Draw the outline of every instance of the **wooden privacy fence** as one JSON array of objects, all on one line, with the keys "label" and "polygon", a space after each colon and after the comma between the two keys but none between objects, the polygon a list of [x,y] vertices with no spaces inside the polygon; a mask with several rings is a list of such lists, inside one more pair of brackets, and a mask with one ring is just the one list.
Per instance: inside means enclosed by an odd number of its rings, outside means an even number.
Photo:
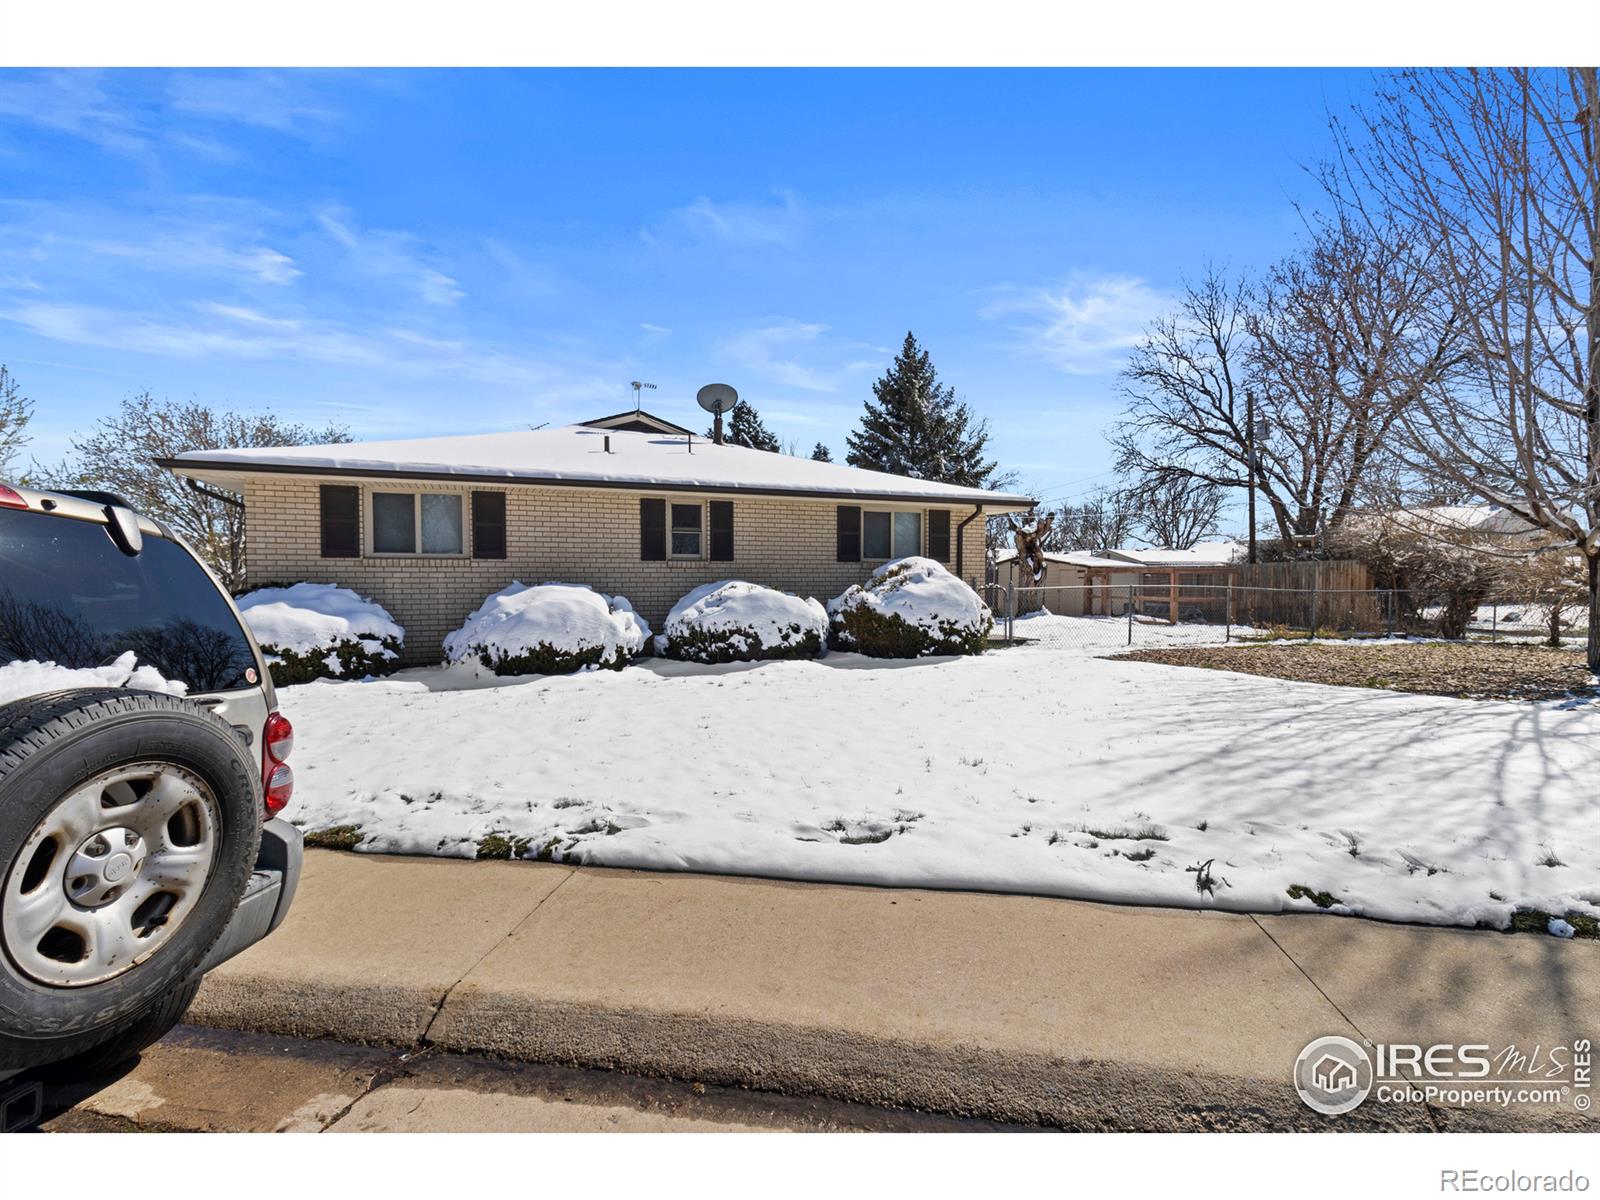
[{"label": "wooden privacy fence", "polygon": [[1177,622],[1240,623],[1249,625],[1362,629],[1383,627],[1385,620],[1384,600],[1373,590],[1371,574],[1361,562],[1339,561],[1295,561],[1194,568],[1144,566],[1137,569],[1132,601],[1140,615]]},{"label": "wooden privacy fence", "polygon": [[1234,578],[1234,622],[1259,627],[1282,625],[1296,628],[1370,631],[1384,629],[1392,615],[1386,611],[1386,598],[1374,589],[1371,572],[1364,564],[1350,560],[1276,562],[1238,565]]}]

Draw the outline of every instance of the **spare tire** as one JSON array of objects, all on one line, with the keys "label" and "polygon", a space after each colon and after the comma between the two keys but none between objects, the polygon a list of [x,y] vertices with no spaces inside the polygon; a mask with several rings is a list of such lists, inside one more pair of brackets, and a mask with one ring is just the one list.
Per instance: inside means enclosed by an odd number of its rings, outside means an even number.
[{"label": "spare tire", "polygon": [[261,788],[252,755],[234,728],[194,703],[164,695],[109,688],[58,692],[0,706],[0,1070],[37,1066],[83,1052],[142,1020],[176,990],[184,988],[229,922],[249,879],[261,839]]}]

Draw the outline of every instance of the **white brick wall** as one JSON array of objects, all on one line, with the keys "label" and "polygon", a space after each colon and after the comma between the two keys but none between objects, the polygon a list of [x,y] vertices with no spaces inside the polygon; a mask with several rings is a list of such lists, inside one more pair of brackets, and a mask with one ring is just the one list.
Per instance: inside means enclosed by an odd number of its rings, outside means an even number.
[{"label": "white brick wall", "polygon": [[[439,661],[442,641],[488,595],[518,578],[524,583],[577,582],[626,597],[657,631],[673,603],[696,585],[733,577],[826,601],[869,574],[874,564],[835,562],[836,502],[717,494],[694,495],[598,488],[507,486],[506,491],[507,557],[501,561],[453,557],[320,557],[319,479],[266,475],[245,485],[247,576],[250,586],[306,580],[350,587],[384,605],[407,631],[405,661],[411,665]],[[648,495],[676,502],[732,499],[734,507],[734,560],[730,562],[640,560],[639,500]],[[975,519],[965,530],[963,575],[981,578],[983,570],[983,520]],[[367,547],[368,490],[392,490],[406,485],[361,484],[362,547]],[[951,508],[952,571],[956,531],[972,508]],[[471,510],[463,487],[463,510]]]}]

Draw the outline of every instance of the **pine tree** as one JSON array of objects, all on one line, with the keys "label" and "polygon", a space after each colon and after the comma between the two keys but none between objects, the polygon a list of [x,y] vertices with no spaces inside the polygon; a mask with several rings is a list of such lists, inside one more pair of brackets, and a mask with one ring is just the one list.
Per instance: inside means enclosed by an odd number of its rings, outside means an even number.
[{"label": "pine tree", "polygon": [[826,462],[834,462],[830,449],[824,444],[818,441],[815,445],[810,457],[813,461]]},{"label": "pine tree", "polygon": [[907,333],[902,349],[884,375],[873,384],[874,398],[866,402],[860,430],[847,436],[847,462],[852,466],[889,472],[915,478],[974,487],[989,486],[996,471],[996,463],[983,457],[989,435],[986,421],[976,418],[969,407],[956,399],[953,387],[939,382],[928,352],[920,347],[912,333]]},{"label": "pine tree", "polygon": [[[765,427],[753,406],[741,399],[737,401],[728,414],[726,431],[724,439],[725,444],[779,453],[781,447],[777,437]],[[714,426],[705,434],[709,438],[714,437]]]}]

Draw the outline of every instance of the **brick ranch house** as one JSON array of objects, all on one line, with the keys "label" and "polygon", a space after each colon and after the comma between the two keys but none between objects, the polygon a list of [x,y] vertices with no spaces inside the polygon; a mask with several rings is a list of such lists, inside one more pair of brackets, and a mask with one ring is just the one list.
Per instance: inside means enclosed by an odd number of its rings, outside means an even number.
[{"label": "brick ranch house", "polygon": [[556,429],[332,445],[197,451],[159,462],[190,481],[239,494],[247,512],[247,586],[312,580],[349,587],[382,603],[406,630],[405,663],[437,662],[441,640],[490,594],[512,582],[574,581],[626,598],[656,630],[678,598],[702,583],[736,577],[826,601],[888,560],[916,553],[940,560],[964,578],[983,575],[985,515],[1027,510],[1031,499],[710,442],[646,412],[629,412]]}]

